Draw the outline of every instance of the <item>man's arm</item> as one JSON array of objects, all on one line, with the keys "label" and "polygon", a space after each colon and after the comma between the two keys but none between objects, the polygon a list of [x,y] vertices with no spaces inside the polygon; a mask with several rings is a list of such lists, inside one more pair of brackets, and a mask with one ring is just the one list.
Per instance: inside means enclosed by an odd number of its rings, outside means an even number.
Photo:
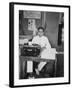
[{"label": "man's arm", "polygon": [[32,40],[32,44],[35,44],[36,42],[36,38],[35,36]]},{"label": "man's arm", "polygon": [[51,46],[49,41],[47,37],[46,40],[46,47],[47,49],[51,49]]}]

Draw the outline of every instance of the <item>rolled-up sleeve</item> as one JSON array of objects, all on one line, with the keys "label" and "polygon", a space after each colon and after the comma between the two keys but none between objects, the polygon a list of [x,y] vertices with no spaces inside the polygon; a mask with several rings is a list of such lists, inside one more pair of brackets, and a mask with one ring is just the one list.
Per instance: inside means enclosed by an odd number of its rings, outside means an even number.
[{"label": "rolled-up sleeve", "polygon": [[34,43],[36,43],[36,38],[34,37],[32,41],[32,45]]},{"label": "rolled-up sleeve", "polygon": [[32,44],[39,44],[39,37],[37,36],[35,36],[32,41]]}]

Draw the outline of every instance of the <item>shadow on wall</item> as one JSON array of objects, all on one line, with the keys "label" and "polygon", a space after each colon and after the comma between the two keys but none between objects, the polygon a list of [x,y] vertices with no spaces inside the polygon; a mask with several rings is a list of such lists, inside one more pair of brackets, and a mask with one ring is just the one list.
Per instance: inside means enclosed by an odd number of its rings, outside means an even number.
[{"label": "shadow on wall", "polygon": [[58,45],[57,46],[58,40],[58,32],[59,18],[59,13],[55,12],[46,12],[46,29],[45,33],[48,38],[50,42],[52,47],[57,47]]}]

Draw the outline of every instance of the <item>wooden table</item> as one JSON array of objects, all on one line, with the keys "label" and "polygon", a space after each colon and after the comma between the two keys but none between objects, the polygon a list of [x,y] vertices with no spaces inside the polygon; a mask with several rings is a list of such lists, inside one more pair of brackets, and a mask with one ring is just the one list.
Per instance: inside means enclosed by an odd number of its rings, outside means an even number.
[{"label": "wooden table", "polygon": [[25,71],[26,67],[25,66],[27,62],[28,61],[42,62],[40,61],[44,62],[42,61],[47,62],[54,62],[55,66],[54,64],[55,68],[54,66],[55,69],[54,76],[56,76],[56,67],[57,59],[45,59],[38,57],[32,57],[20,56],[20,61],[19,59],[20,67],[19,65],[20,69],[20,77],[23,79],[26,72],[25,73],[26,69]]}]

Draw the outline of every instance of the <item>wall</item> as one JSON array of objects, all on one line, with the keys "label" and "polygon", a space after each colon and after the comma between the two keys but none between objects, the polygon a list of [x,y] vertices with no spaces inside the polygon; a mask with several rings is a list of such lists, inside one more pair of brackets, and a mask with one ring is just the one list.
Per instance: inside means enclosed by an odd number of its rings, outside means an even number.
[{"label": "wall", "polygon": [[[19,26],[20,32],[19,30],[20,34],[21,35],[32,35],[33,31],[29,31],[28,28],[28,19],[26,18],[24,18],[23,11],[20,11],[19,14],[20,18],[19,16],[20,24],[20,28]],[[41,19],[36,19],[36,27],[39,28],[37,27],[41,26]]]},{"label": "wall", "polygon": [[59,13],[53,12],[47,12],[46,15],[46,36],[48,37],[52,47],[57,47],[57,44],[58,40],[57,42],[58,38],[58,27],[59,17]]}]

